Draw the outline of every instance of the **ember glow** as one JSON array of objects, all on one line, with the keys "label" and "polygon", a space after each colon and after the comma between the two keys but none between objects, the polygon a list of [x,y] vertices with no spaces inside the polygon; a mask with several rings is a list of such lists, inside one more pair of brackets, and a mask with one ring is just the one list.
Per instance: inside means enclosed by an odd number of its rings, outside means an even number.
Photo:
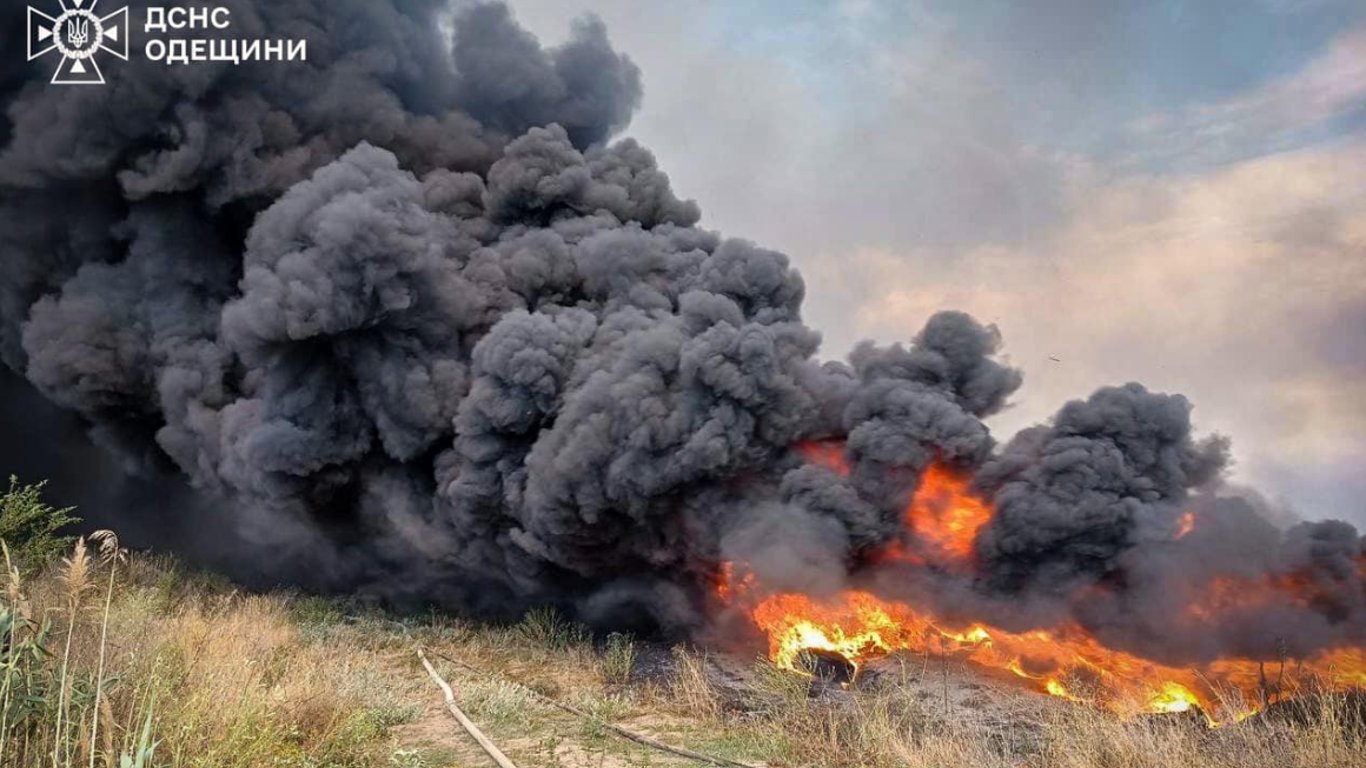
[{"label": "ember glow", "polygon": [[843,443],[838,441],[824,441],[820,442],[807,442],[798,446],[798,450],[807,461],[827,468],[843,476],[847,476],[849,472],[849,466],[845,456],[845,447]]},{"label": "ember glow", "polygon": [[1176,533],[1174,538],[1179,540],[1190,534],[1195,529],[1195,518],[1193,512],[1184,512],[1178,520]]},{"label": "ember glow", "polygon": [[[1211,727],[1247,717],[1268,702],[1287,697],[1304,688],[1325,687],[1337,690],[1366,686],[1366,655],[1361,648],[1340,648],[1295,661],[1224,658],[1199,666],[1170,666],[1109,647],[1077,623],[1025,632],[1009,632],[982,620],[964,625],[948,622],[920,607],[881,597],[868,589],[851,589],[824,596],[768,591],[743,564],[725,563],[715,589],[723,605],[743,610],[768,639],[767,656],[779,667],[807,675],[800,662],[804,651],[839,653],[856,670],[870,660],[901,652],[969,662],[979,667],[1003,671],[1034,690],[1068,700],[1100,706],[1122,715],[1198,712]],[[991,506],[971,493],[966,479],[937,464],[926,470],[906,511],[901,536],[870,558],[872,562],[969,571],[973,566],[975,536],[992,518]],[[1313,601],[1313,585],[1287,578],[1245,584],[1229,579],[1215,580],[1181,620],[1197,621],[1211,612],[1251,607],[1286,599]],[[821,444],[801,448],[807,459],[839,472],[845,466],[837,445]],[[1178,519],[1176,540],[1189,535],[1196,522],[1188,512]]]}]

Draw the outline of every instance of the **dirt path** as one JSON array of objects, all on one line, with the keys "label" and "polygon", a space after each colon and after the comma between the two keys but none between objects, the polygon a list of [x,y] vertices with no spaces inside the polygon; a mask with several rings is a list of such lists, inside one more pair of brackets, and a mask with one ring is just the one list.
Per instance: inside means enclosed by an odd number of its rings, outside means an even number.
[{"label": "dirt path", "polygon": [[[441,675],[448,681],[461,705],[480,728],[521,768],[614,768],[688,766],[698,763],[650,749],[619,737],[605,729],[540,702],[530,695],[519,696],[518,687],[510,683],[497,684],[438,658],[431,659]],[[427,768],[486,768],[494,763],[445,710],[439,690],[415,663],[393,670],[404,677],[404,687],[425,681],[423,708],[415,718],[390,730],[401,767],[407,758],[412,766]],[[614,721],[651,738],[669,739],[692,730],[695,725],[684,720],[628,712]]]}]

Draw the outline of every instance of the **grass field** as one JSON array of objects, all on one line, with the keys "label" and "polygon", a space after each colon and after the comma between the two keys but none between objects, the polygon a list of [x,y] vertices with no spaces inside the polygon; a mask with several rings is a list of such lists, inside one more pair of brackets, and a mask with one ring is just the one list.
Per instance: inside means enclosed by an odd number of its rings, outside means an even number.
[{"label": "grass field", "polygon": [[[639,642],[620,635],[597,637],[547,611],[534,611],[516,625],[490,626],[447,616],[396,617],[332,600],[289,593],[247,594],[212,576],[190,572],[166,557],[122,553],[110,537],[72,543],[63,559],[26,574],[12,558],[4,570],[0,627],[9,644],[0,657],[0,767],[23,768],[82,766],[258,768],[264,766],[492,766],[442,707],[440,693],[414,656],[422,644],[468,714],[521,767],[669,766],[695,764],[619,738],[602,725],[611,722],[669,743],[759,766],[1113,766],[1310,768],[1366,765],[1364,730],[1338,698],[1318,701],[1300,718],[1208,730],[1191,721],[1117,720],[1107,714],[1029,694],[1020,722],[986,724],[968,705],[942,709],[911,679],[887,675],[868,691],[811,698],[806,680],[758,661],[728,660],[746,670],[738,684],[718,684],[717,662],[697,650]],[[569,704],[590,716],[573,716],[546,703],[541,694]]]}]

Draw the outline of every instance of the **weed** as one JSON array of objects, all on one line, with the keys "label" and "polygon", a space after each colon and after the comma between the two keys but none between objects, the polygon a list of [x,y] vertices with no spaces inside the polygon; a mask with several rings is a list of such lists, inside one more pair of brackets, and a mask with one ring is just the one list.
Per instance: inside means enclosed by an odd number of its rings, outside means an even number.
[{"label": "weed", "polygon": [[590,640],[590,635],[586,629],[567,620],[554,607],[537,607],[527,612],[515,629],[525,643],[534,647],[559,651],[568,650],[587,644]]},{"label": "weed", "polygon": [[607,636],[604,644],[601,662],[604,680],[607,684],[623,685],[629,682],[635,663],[636,653],[633,639],[628,635],[617,633],[612,633]]}]

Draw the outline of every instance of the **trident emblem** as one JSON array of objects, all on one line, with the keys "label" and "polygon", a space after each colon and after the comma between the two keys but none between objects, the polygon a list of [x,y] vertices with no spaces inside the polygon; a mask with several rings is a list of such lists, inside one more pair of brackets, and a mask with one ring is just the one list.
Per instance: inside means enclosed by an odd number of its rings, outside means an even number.
[{"label": "trident emblem", "polygon": [[73,18],[67,20],[66,29],[66,39],[69,44],[76,49],[83,49],[89,41],[89,20],[85,18]]},{"label": "trident emblem", "polygon": [[96,15],[95,7],[101,0],[54,0],[61,12],[54,17],[30,5],[28,9],[28,60],[33,60],[55,50],[62,58],[51,80],[53,84],[101,84],[105,81],[96,58],[101,51],[126,61],[128,57],[128,15],[126,7],[103,16]]}]

